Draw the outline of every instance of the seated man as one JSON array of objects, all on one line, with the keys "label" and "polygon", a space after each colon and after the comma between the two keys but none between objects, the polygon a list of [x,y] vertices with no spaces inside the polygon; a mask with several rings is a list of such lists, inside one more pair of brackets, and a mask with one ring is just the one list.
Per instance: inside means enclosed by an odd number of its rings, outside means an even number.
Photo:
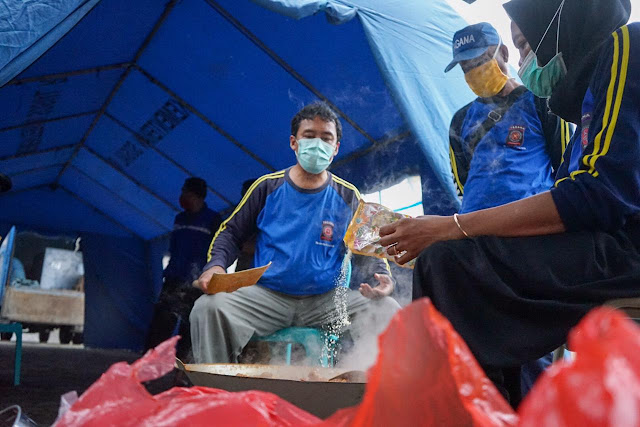
[{"label": "seated man", "polygon": [[[539,357],[564,343],[568,332],[591,309],[612,299],[640,296],[640,66],[640,23],[624,26],[630,15],[630,0],[512,0],[503,5],[511,18],[514,42],[524,57],[520,74],[525,85],[539,95],[550,96],[549,105],[554,113],[579,126],[567,148],[553,188],[549,191],[501,206],[450,217],[427,216],[402,220],[381,229],[381,245],[394,245],[387,250],[392,256],[407,251],[398,260],[402,263],[419,256],[414,272],[415,297],[429,297],[464,339],[489,376],[515,407],[519,401],[519,385],[509,381],[523,363]],[[525,40],[534,50],[523,49]]]},{"label": "seated man", "polygon": [[290,326],[322,326],[347,322],[346,315],[354,316],[350,331],[356,346],[370,344],[369,360],[362,360],[362,368],[375,361],[376,335],[382,331],[399,306],[390,296],[395,286],[386,262],[373,258],[363,259],[376,265],[374,277],[380,282],[375,288],[364,282],[360,288],[361,293],[343,288],[339,278],[345,254],[344,235],[358,204],[359,194],[354,186],[326,170],[339,150],[342,128],[336,114],[324,103],[307,105],[292,119],[289,143],[297,158],[297,164],[285,170],[263,176],[254,182],[229,218],[224,221],[211,243],[208,262],[197,283],[204,289],[214,274],[226,274],[226,269],[235,260],[242,245],[251,235],[256,235],[254,265],[261,266],[271,261],[271,266],[256,285],[242,288],[234,292],[202,296],[196,302],[190,316],[194,357],[197,363],[213,363],[234,362],[253,335],[265,336]]},{"label": "seated man", "polygon": [[[514,79],[509,77],[508,64],[509,52],[495,29],[488,22],[468,26],[456,32],[453,38],[453,59],[444,72],[449,71],[459,64],[471,89],[479,97],[455,113],[450,128],[450,157],[456,185],[462,198],[461,214],[506,204],[548,190],[553,184],[553,172],[560,165],[562,152],[569,139],[568,124],[548,111],[546,99],[537,97]],[[528,391],[538,375],[551,364],[553,355],[549,354],[543,358],[526,364],[522,368],[523,396]]]}]

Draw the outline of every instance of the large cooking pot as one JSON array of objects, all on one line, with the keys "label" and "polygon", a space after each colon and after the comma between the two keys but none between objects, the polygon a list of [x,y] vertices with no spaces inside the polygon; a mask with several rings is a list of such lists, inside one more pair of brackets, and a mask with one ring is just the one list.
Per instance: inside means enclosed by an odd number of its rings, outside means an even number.
[{"label": "large cooking pot", "polygon": [[273,393],[301,408],[321,418],[326,418],[339,409],[359,404],[365,391],[365,383],[362,378],[353,380],[353,376],[346,375],[352,381],[346,383],[344,379],[334,382],[329,380],[349,372],[343,369],[314,367],[238,364],[183,364],[177,362],[178,368],[184,370],[191,381],[195,385],[216,388],[234,392],[252,390],[259,390]]}]

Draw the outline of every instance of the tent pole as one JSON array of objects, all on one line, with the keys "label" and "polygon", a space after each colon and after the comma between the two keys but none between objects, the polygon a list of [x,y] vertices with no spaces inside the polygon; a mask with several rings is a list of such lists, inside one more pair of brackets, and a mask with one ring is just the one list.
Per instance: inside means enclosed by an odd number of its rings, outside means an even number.
[{"label": "tent pole", "polygon": [[[178,163],[173,159],[160,150],[156,147],[150,143],[141,135],[132,129],[107,111],[103,114],[121,127],[126,130],[134,136],[141,143],[146,147],[153,150],[176,167],[188,175],[192,177],[196,175]],[[209,185],[207,185],[208,189],[215,195],[230,205],[236,205],[224,196],[219,192]]]},{"label": "tent pole", "polygon": [[54,164],[43,166],[23,170],[13,174],[8,174],[11,178],[15,178],[15,177],[40,171],[55,168],[59,168],[63,166],[63,164],[59,163],[58,164]]},{"label": "tent pole", "polygon": [[133,66],[150,81],[172,97],[185,108],[191,112],[220,134],[239,148],[252,158],[260,163],[272,172],[277,170],[273,166],[254,153],[209,118],[170,89],[147,71],[136,64]]},{"label": "tent pole", "polygon": [[62,190],[80,202],[105,218],[111,222],[135,237],[142,238],[141,236],[116,220],[111,217],[103,211],[99,209],[75,193],[65,187],[61,185],[56,185],[56,187]]},{"label": "tent pole", "polygon": [[168,232],[171,231],[171,228],[162,223],[157,220],[152,216],[122,197],[116,192],[94,178],[76,166],[72,164],[70,167],[101,188],[118,199],[120,201],[151,221],[160,227]]},{"label": "tent pole", "polygon": [[39,76],[27,78],[10,80],[5,86],[20,85],[28,83],[45,81],[50,80],[54,80],[81,75],[97,73],[104,71],[115,70],[129,67],[130,63],[126,63],[114,64],[89,68],[85,69]]},{"label": "tent pole", "polygon": [[[88,146],[85,146],[84,149],[97,158],[108,165],[118,173],[134,183],[137,186],[168,207],[173,211],[177,213],[181,211],[170,202],[160,196],[143,184],[117,167],[117,165],[111,161],[103,157]],[[39,151],[18,154],[2,157],[0,157],[0,162],[20,158],[32,156],[71,149],[77,144],[69,144],[67,145],[61,146]],[[63,164],[57,165],[62,167],[65,165]]]},{"label": "tent pole", "polygon": [[99,111],[97,110],[93,111],[85,112],[64,116],[40,120],[37,120],[29,122],[25,122],[18,125],[14,125],[3,128],[0,128],[0,132],[3,132],[30,126],[46,124],[47,123],[82,117],[88,115],[95,114]]},{"label": "tent pole", "polygon": [[332,102],[321,92],[307,80],[282,58],[278,55],[261,40],[231,14],[223,8],[214,0],[205,0],[210,6],[260,49],[266,53],[270,57],[288,73],[314,94],[314,95],[328,104],[333,110],[362,135],[373,144],[377,143],[375,139],[344,112]]},{"label": "tent pole", "polygon": [[181,212],[181,210],[177,208],[171,203],[167,200],[162,197],[140,182],[135,178],[122,170],[112,161],[102,156],[87,145],[82,148],[100,160],[105,163],[113,169],[118,173],[134,183],[134,184],[148,193],[167,206],[175,212]]},{"label": "tent pole", "polygon": [[145,50],[148,46],[153,38],[167,18],[174,7],[178,2],[178,0],[171,0],[166,6],[162,14],[138,50],[132,62],[128,64],[125,70],[117,82],[98,112],[95,116],[93,121],[74,150],[70,157],[61,170],[56,179],[54,184],[58,184],[62,176],[75,158],[80,150],[85,144],[89,136],[92,132],[120,88]]},{"label": "tent pole", "polygon": [[74,144],[68,144],[43,150],[30,152],[20,153],[3,157],[0,157],[0,162],[3,161],[9,160],[26,157],[34,155],[44,154],[71,149],[76,145]]}]

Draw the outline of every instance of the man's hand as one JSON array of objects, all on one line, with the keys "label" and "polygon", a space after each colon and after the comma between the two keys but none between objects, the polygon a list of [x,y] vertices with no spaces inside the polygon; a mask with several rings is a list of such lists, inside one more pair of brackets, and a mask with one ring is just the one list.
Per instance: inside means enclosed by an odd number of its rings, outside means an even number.
[{"label": "man's hand", "polygon": [[378,286],[373,288],[367,283],[362,283],[359,289],[360,293],[367,298],[371,299],[382,298],[380,297],[390,296],[394,289],[394,281],[389,275],[376,273],[374,276],[379,282]]},{"label": "man's hand", "polygon": [[422,250],[434,243],[444,240],[456,239],[464,237],[464,236],[457,227],[452,217],[436,216],[422,216],[417,218],[405,218],[381,228],[379,233],[381,237],[379,244],[383,246],[392,246],[386,249],[389,255],[396,256],[404,252],[406,252],[396,260],[399,264],[403,264],[417,257]]},{"label": "man's hand", "polygon": [[193,286],[205,292],[210,281],[214,274],[226,274],[226,270],[220,266],[216,266],[204,271],[198,279],[194,281]]}]

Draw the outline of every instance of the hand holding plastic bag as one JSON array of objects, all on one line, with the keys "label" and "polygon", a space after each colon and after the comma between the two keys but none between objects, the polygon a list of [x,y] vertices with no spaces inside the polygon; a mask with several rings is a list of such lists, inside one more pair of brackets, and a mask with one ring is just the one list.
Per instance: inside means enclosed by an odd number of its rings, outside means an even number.
[{"label": "hand holding plastic bag", "polygon": [[[380,239],[379,231],[381,227],[391,224],[403,218],[410,218],[410,216],[397,213],[389,209],[382,205],[374,203],[368,203],[360,200],[359,205],[345,234],[344,240],[347,246],[353,253],[368,256],[386,259],[396,262],[396,257],[387,254],[386,248],[378,243]],[[397,264],[402,267],[413,268],[416,260],[412,260],[403,265]]]}]

